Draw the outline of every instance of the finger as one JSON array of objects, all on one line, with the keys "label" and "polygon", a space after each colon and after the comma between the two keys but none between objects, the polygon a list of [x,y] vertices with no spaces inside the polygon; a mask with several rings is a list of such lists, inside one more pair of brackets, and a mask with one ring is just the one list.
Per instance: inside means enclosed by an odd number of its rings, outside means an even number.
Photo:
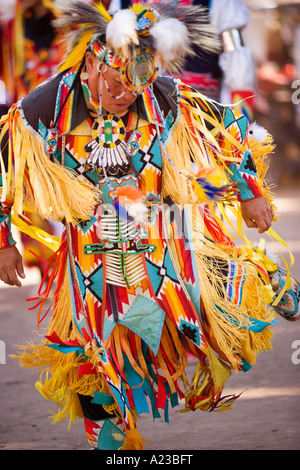
[{"label": "finger", "polygon": [[247,217],[245,217],[244,220],[248,228],[258,228],[258,226],[256,222],[254,220]]},{"label": "finger", "polygon": [[258,230],[258,233],[263,233],[268,230],[269,227],[265,224],[261,224],[261,225]]},{"label": "finger", "polygon": [[12,285],[11,286],[13,285],[7,273],[2,273],[0,278],[2,282],[8,285]]},{"label": "finger", "polygon": [[24,279],[26,277],[25,275],[24,268],[22,260],[22,259],[21,257],[17,263],[16,269],[17,271],[18,276],[19,276]]},{"label": "finger", "polygon": [[8,272],[8,277],[11,283],[13,283],[9,285],[14,285],[21,288],[22,284],[19,279],[17,275],[15,270],[12,270]]},{"label": "finger", "polygon": [[274,213],[273,212],[269,207],[268,212],[268,217],[269,229],[272,224],[274,215]]},{"label": "finger", "polygon": [[260,227],[259,233],[261,233],[268,230],[271,227],[272,223],[272,212],[268,210],[264,218]]},{"label": "finger", "polygon": [[259,229],[258,232],[261,233],[262,233],[268,230],[269,229],[271,225],[271,221],[269,220],[264,219],[263,221],[262,219],[258,225]]}]

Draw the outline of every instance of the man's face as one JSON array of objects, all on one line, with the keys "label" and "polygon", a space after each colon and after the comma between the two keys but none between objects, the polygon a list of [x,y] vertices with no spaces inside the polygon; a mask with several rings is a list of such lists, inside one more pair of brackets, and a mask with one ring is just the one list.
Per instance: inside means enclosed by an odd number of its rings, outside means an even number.
[{"label": "man's face", "polygon": [[29,9],[29,8],[33,8],[42,3],[42,0],[21,0],[20,2],[22,10],[25,11]]},{"label": "man's face", "polygon": [[136,99],[137,96],[131,91],[126,88],[121,80],[121,76],[119,71],[102,63],[102,71],[101,75],[97,69],[99,61],[92,52],[86,52],[86,69],[89,75],[88,84],[90,91],[94,99],[99,100],[100,86],[100,80],[102,80],[102,107],[109,113],[121,116],[125,114],[130,106]]}]

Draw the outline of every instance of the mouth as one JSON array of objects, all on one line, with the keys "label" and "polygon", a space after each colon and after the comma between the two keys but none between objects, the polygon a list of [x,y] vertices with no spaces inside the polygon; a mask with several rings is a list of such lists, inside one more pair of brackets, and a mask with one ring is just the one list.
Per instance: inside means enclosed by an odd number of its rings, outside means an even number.
[{"label": "mouth", "polygon": [[128,112],[128,109],[130,105],[128,103],[124,104],[120,104],[116,103],[115,104],[114,112],[119,115],[122,116]]}]

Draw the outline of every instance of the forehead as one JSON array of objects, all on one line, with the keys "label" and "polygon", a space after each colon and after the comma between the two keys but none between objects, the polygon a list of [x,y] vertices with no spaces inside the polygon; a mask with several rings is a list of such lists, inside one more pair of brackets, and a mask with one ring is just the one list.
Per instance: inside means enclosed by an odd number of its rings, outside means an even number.
[{"label": "forehead", "polygon": [[20,1],[21,6],[25,9],[28,9],[33,7],[43,2],[41,1],[43,0],[20,0]]},{"label": "forehead", "polygon": [[[117,74],[121,73],[121,79],[124,85],[131,90],[138,93],[142,93],[156,78],[160,69],[155,65],[155,61],[153,51],[147,48],[140,49],[142,48],[136,47],[133,55],[123,62],[116,56],[113,50],[110,50],[103,44],[95,38],[91,43],[90,47],[96,57],[108,65],[109,73],[111,77],[117,77]],[[112,68],[117,73],[113,75]]]}]

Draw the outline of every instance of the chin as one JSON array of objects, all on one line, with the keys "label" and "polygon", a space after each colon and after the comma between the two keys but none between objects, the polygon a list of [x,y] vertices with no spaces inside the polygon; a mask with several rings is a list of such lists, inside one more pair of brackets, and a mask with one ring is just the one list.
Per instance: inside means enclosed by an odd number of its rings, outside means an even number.
[{"label": "chin", "polygon": [[125,115],[128,111],[128,107],[124,108],[115,108],[114,111],[111,111],[112,114],[115,114],[121,116]]}]

